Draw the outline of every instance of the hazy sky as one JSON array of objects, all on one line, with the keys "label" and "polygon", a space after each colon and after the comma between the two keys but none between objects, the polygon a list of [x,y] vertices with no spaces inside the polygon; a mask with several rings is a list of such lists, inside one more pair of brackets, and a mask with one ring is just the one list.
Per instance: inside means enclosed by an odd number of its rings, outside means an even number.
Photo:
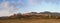
[{"label": "hazy sky", "polygon": [[14,13],[18,13],[19,12],[23,13],[28,12],[36,12],[47,11],[56,12],[60,12],[60,0],[0,0],[0,16],[8,16]]}]

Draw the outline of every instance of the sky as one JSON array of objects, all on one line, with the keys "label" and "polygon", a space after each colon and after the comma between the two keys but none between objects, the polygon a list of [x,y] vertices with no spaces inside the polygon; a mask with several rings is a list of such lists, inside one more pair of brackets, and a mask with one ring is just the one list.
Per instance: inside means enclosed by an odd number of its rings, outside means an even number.
[{"label": "sky", "polygon": [[40,12],[47,11],[56,12],[60,12],[60,0],[0,0],[0,16],[10,16],[12,14],[16,13],[20,13],[33,12]]}]

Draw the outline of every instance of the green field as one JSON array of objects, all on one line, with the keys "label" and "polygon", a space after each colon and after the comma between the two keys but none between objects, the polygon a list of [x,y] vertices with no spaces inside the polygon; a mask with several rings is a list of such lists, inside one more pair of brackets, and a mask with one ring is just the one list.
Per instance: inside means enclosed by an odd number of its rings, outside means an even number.
[{"label": "green field", "polygon": [[60,19],[9,19],[7,20],[0,20],[0,23],[60,23]]}]

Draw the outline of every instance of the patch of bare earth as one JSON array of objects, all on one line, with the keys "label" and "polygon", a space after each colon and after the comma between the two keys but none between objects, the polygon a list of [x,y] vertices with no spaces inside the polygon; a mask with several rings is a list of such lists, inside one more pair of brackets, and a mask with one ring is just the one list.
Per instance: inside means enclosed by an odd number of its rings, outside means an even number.
[{"label": "patch of bare earth", "polygon": [[8,19],[10,20],[0,20],[0,23],[60,23],[60,19],[10,19],[12,20]]}]

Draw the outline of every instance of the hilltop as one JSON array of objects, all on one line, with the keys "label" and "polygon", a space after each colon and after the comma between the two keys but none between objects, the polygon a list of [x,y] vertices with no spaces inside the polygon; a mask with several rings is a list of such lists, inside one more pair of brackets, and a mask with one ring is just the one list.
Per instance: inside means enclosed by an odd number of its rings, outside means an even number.
[{"label": "hilltop", "polygon": [[34,18],[37,19],[60,19],[60,13],[55,12],[51,12],[45,11],[47,12],[41,12],[39,13],[35,12],[31,12],[23,14],[19,13],[18,14],[14,14],[8,17],[0,17],[0,19],[21,19],[22,18],[27,19],[25,18],[30,19]]}]

